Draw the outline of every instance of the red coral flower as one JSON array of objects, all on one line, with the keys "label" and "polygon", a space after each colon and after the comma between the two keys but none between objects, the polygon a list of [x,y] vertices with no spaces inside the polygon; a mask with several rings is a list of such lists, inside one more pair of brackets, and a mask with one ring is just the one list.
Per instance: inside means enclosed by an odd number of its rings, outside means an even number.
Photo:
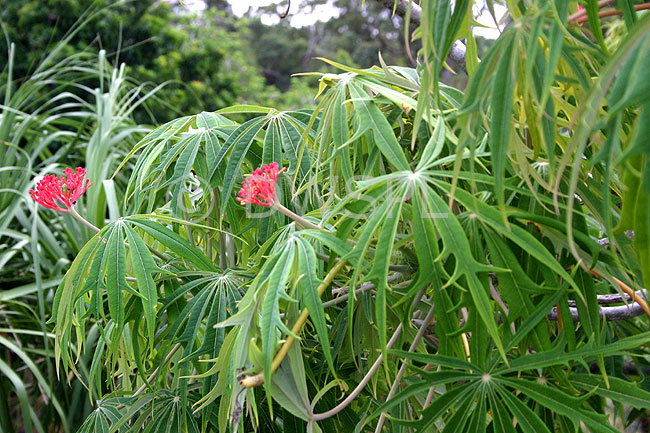
[{"label": "red coral flower", "polygon": [[63,212],[68,212],[68,209],[72,208],[78,199],[92,184],[88,179],[84,180],[86,173],[85,169],[78,167],[74,171],[70,168],[66,168],[62,173],[66,176],[47,175],[40,181],[37,184],[36,190],[30,190],[29,192],[32,198],[38,203],[47,208]]},{"label": "red coral flower", "polygon": [[[579,13],[583,11],[584,10],[586,9],[581,5],[579,3],[577,6],[576,12]],[[583,22],[580,22],[579,25],[582,26],[583,26]]]},{"label": "red coral flower", "polygon": [[266,164],[261,168],[257,169],[241,183],[243,187],[239,190],[239,197],[235,198],[243,205],[250,203],[266,207],[271,207],[276,201],[276,197],[275,190],[278,177],[286,168],[279,169],[279,165],[276,161],[268,165]]}]

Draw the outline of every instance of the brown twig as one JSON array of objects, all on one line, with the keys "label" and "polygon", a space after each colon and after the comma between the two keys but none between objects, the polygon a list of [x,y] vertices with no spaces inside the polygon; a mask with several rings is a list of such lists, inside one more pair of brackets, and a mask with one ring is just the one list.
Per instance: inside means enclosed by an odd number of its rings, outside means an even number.
[{"label": "brown twig", "polygon": [[[568,22],[572,22],[576,21],[581,18],[586,16],[587,12],[586,9],[582,9],[577,12],[573,14],[568,17]],[[598,6],[600,8],[607,6],[610,4],[615,2],[617,0],[603,0],[599,1]]]},{"label": "brown twig", "polygon": [[[286,356],[295,339],[293,335],[288,335],[285,341],[280,349],[273,359],[271,369],[271,375],[275,372]],[[341,260],[332,268],[323,281],[317,288],[319,298],[338,273],[348,262]],[[240,384],[245,388],[249,388],[259,386],[264,383],[264,372],[262,371],[254,376],[245,376],[240,380]],[[298,335],[301,331],[309,315],[309,310],[305,308],[290,331],[294,335]]]},{"label": "brown twig", "polygon": [[[379,368],[383,360],[383,354],[380,354],[368,372],[357,386],[348,396],[344,401],[332,409],[326,412],[312,415],[312,422],[319,421],[329,418],[336,415],[346,407],[357,397]],[[400,323],[393,334],[386,347],[388,351],[398,339],[402,329],[402,324]]]},{"label": "brown twig", "polygon": [[[650,318],[650,309],[645,301],[641,296],[641,295],[633,290],[628,286],[617,278],[612,276],[611,278],[614,280],[621,289],[623,291],[633,299],[643,310]],[[592,269],[591,273],[601,278],[605,278],[597,272]]]},{"label": "brown twig", "polygon": [[165,366],[171,359],[177,351],[181,348],[181,344],[177,343],[168,354],[162,362],[161,366],[157,367],[147,379],[146,383],[145,383],[130,397],[134,397],[142,393],[148,387],[152,384],[157,377],[160,371],[160,368]]},{"label": "brown twig", "polygon": [[[598,16],[601,18],[603,18],[622,14],[622,11],[618,9],[607,9],[609,10],[599,11]],[[650,2],[646,3],[640,4],[634,4],[634,9],[637,11],[646,10],[650,10]],[[586,13],[574,21],[579,24],[583,24],[588,21],[588,16],[587,18]]]},{"label": "brown twig", "polygon": [[[428,328],[428,326],[432,321],[434,317],[434,307],[432,304],[429,310],[418,330],[407,352],[414,352],[418,345],[421,339],[425,334]],[[386,398],[386,401],[390,400],[396,393],[409,364],[407,360],[403,360],[401,365],[390,389],[389,393]],[[380,416],[379,420],[375,429],[375,433],[380,433],[383,427],[386,417],[385,412],[382,412]],[[425,292],[425,287],[418,294],[415,304],[417,304]]]},{"label": "brown twig", "polygon": [[280,13],[280,18],[283,19],[287,17],[290,11],[291,5],[291,4],[290,0],[287,0],[287,8],[285,12],[281,14]]}]

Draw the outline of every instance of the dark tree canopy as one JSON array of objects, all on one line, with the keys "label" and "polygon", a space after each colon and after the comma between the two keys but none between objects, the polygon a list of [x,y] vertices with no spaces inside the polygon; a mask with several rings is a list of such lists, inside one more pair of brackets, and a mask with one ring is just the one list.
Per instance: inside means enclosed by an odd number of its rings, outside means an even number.
[{"label": "dark tree canopy", "polygon": [[[150,82],[149,88],[167,81],[168,85],[157,94],[158,103],[152,105],[152,113],[157,121],[166,121],[182,113],[212,110],[240,102],[254,95],[264,98],[264,85],[247,42],[247,28],[240,22],[215,9],[206,12],[197,17],[166,2],[151,0],[116,3],[111,0],[18,0],[7,3],[0,11],[0,19],[5,25],[7,36],[15,45],[14,77],[24,77],[30,74],[50,44],[62,39],[86,11],[93,11],[97,14],[74,35],[63,55],[81,51],[96,52],[102,48],[106,51],[108,60],[116,64],[123,62],[130,68],[129,74],[135,82]],[[0,64],[7,64],[7,50],[2,41],[0,51]]]}]

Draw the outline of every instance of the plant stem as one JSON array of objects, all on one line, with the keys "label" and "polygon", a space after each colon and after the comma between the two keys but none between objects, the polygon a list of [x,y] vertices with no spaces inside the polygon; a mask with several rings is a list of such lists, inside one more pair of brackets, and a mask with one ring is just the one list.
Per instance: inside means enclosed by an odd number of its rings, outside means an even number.
[{"label": "plant stem", "polygon": [[165,358],[160,366],[155,369],[152,373],[147,379],[146,383],[141,386],[132,396],[132,398],[142,393],[147,387],[151,385],[158,375],[162,366],[163,368],[171,359],[176,352],[181,348],[181,344],[177,343]]},{"label": "plant stem", "polygon": [[85,226],[95,232],[99,232],[101,230],[100,229],[88,221],[79,214],[76,210],[74,206],[71,206],[69,209],[70,216],[71,215]]},{"label": "plant stem", "polygon": [[[88,221],[79,214],[73,206],[68,209],[70,214],[84,225],[97,233],[100,232],[100,229]],[[167,257],[153,248],[147,244],[148,249],[155,255],[163,261],[168,261]],[[125,241],[125,246],[129,249],[129,244]]]},{"label": "plant stem", "polygon": [[[608,9],[610,10],[599,11],[598,15],[600,19],[601,18],[618,15],[622,14],[622,11],[617,9]],[[581,11],[580,14],[573,18],[569,17],[569,22],[575,22],[579,24],[583,24],[587,22],[588,18],[585,11]],[[635,4],[633,8],[637,11],[646,10],[650,9],[650,3],[643,3],[641,4]],[[608,1],[604,3],[611,3]]]},{"label": "plant stem", "polygon": [[[407,352],[414,352],[426,331],[434,316],[434,305],[431,306],[412,342]],[[386,402],[392,398],[396,393],[407,368],[408,360],[403,360],[402,363],[389,392],[386,398]],[[375,433],[380,433],[383,427],[386,417],[385,412],[382,412],[375,430]],[[417,296],[415,304],[417,304],[423,295],[426,288],[423,288]]]},{"label": "plant stem", "polygon": [[[288,353],[289,350],[295,339],[292,335],[288,335],[284,343],[274,358],[271,367],[271,375],[275,372]],[[320,298],[326,289],[331,283],[340,270],[348,263],[341,259],[329,272],[323,281],[318,287],[317,291]],[[248,388],[259,386],[264,383],[264,372],[262,371],[254,376],[246,376],[239,382],[243,387]],[[291,330],[292,334],[297,335],[300,333],[309,315],[309,311],[306,307],[299,316]]]},{"label": "plant stem", "polygon": [[[583,17],[586,17],[587,13],[586,9],[583,9],[573,14],[568,17],[568,22],[572,22],[578,20]],[[598,8],[601,8],[606,6],[616,1],[617,0],[602,0],[598,2]]]},{"label": "plant stem", "polygon": [[[334,299],[323,303],[323,308],[327,308],[331,306],[336,305],[345,301],[350,297],[349,286],[345,286],[344,288],[338,289],[332,291],[332,295]],[[355,296],[365,292],[369,290],[376,289],[376,287],[373,283],[369,282],[365,282],[358,288],[354,290]],[[393,283],[404,276],[400,273],[395,273],[388,276],[387,281],[389,283]],[[411,279],[402,283],[400,284],[410,283]]]},{"label": "plant stem", "polygon": [[[400,273],[405,274],[413,274],[413,269],[409,265],[393,264],[389,266],[389,270]],[[330,256],[316,251],[316,256],[319,260],[326,261],[330,261]],[[334,260],[340,260],[337,256]]]},{"label": "plant stem", "polygon": [[[312,415],[311,421],[320,421],[334,416],[344,409],[357,397],[379,368],[383,360],[383,354],[380,354],[378,358],[377,358],[368,372],[357,386],[348,396],[344,401],[332,409],[326,412]],[[400,323],[393,334],[386,347],[387,350],[391,348],[398,339],[402,329],[402,324]]]},{"label": "plant stem", "polygon": [[295,221],[299,224],[306,228],[317,230],[323,230],[323,228],[307,220],[288,209],[278,202],[273,203],[273,208]]},{"label": "plant stem", "polygon": [[[639,305],[648,316],[650,316],[650,309],[645,301],[641,296],[641,295],[636,292],[629,287],[625,283],[613,276],[611,278],[618,284],[622,291],[623,291],[635,301]],[[592,274],[604,279],[606,278],[597,272],[591,269]]]}]

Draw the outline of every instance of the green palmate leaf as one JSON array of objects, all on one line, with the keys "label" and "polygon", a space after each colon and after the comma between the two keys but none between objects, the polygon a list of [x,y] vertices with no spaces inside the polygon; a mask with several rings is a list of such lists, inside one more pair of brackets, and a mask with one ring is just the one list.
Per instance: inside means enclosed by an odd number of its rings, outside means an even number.
[{"label": "green palmate leaf", "polygon": [[500,51],[503,45],[508,45],[514,36],[514,32],[504,32],[504,36],[496,40],[492,48],[482,58],[478,68],[473,75],[464,95],[464,99],[461,111],[463,115],[479,109],[479,104],[485,96],[485,90],[492,76],[495,67],[494,63],[498,60]]},{"label": "green palmate leaf", "polygon": [[390,125],[382,113],[374,102],[368,100],[368,95],[361,90],[358,86],[349,85],[350,95],[353,100],[353,104],[358,115],[360,128],[349,141],[357,138],[364,134],[369,128],[373,133],[374,143],[388,161],[398,169],[404,171],[409,169],[409,165]]},{"label": "green palmate leaf", "polygon": [[360,266],[364,256],[369,247],[370,241],[376,231],[387,213],[391,203],[387,201],[381,204],[375,209],[371,213],[370,217],[364,225],[364,229],[361,234],[357,243],[354,247],[343,259],[352,263],[358,266]]},{"label": "green palmate leaf", "polygon": [[492,412],[493,422],[492,420],[493,430],[498,433],[515,433],[514,423],[505,406],[499,399],[498,400],[492,391],[488,395]]},{"label": "green palmate leaf", "polygon": [[[630,31],[617,50],[600,71],[598,78],[581,104],[577,123],[574,132],[568,142],[564,151],[564,155],[559,164],[554,187],[554,193],[558,197],[560,187],[564,184],[565,168],[571,165],[571,172],[568,179],[569,187],[567,194],[568,202],[567,225],[571,226],[573,208],[572,204],[575,198],[582,162],[581,158],[575,155],[583,155],[589,139],[594,127],[597,123],[600,108],[606,95],[610,89],[616,75],[623,76],[622,69],[623,64],[635,53],[640,44],[645,43],[650,32],[650,16],[646,15]],[[572,253],[577,256],[573,242],[573,231],[569,229],[569,240]],[[621,95],[619,90],[615,95]]]},{"label": "green palmate leaf", "polygon": [[250,143],[254,138],[263,126],[265,118],[256,117],[244,123],[231,132],[215,157],[212,163],[209,167],[209,173],[208,178],[212,180],[213,177],[217,170],[221,165],[228,152],[236,144],[242,141],[245,143]]},{"label": "green palmate leaf", "polygon": [[646,332],[615,341],[606,345],[594,347],[593,340],[575,351],[565,352],[560,344],[552,350],[540,353],[530,354],[525,357],[511,361],[510,366],[500,369],[498,373],[503,374],[511,372],[529,370],[563,364],[578,360],[602,355],[607,356],[623,353],[627,350],[639,347],[640,345],[650,343],[650,332]]},{"label": "green palmate leaf", "polygon": [[456,267],[448,285],[464,275],[470,293],[478,313],[495,343],[501,355],[505,360],[505,354],[494,316],[494,312],[485,288],[478,277],[476,272],[489,272],[495,270],[480,263],[472,256],[469,242],[462,227],[447,205],[430,187],[418,192],[422,193],[428,209],[428,217],[432,217],[440,235],[443,241],[443,249],[440,255],[442,257],[452,254],[456,260]]},{"label": "green palmate leaf", "polygon": [[287,362],[284,362],[273,376],[272,381],[272,390],[274,398],[277,402],[295,416],[309,422],[313,414],[313,412],[310,402],[307,388],[305,371],[302,357],[300,351],[299,346],[293,345],[289,350]]},{"label": "green palmate leaf", "polygon": [[403,85],[411,87],[412,85],[408,81],[400,79],[389,71],[390,78],[380,83],[375,79],[363,77],[358,77],[358,82],[363,84],[367,88],[375,91],[397,106],[400,106],[404,109],[414,109],[418,102],[413,98],[399,91],[397,91],[388,85],[389,82],[398,82]]},{"label": "green palmate leaf", "polygon": [[320,283],[317,277],[317,259],[313,248],[308,241],[298,236],[296,244],[298,263],[300,296],[303,303],[308,310],[316,331],[326,360],[334,376],[337,376],[331,353],[329,336],[324,309],[318,293],[318,287]]},{"label": "green palmate leaf", "polygon": [[96,247],[105,247],[105,243],[100,241],[100,234],[105,232],[106,228],[87,242],[79,252],[69,269],[65,277],[61,282],[56,291],[53,303],[51,322],[56,323],[58,329],[59,318],[59,314],[65,314],[71,311],[76,297],[76,286],[81,278],[86,272],[97,252]]},{"label": "green palmate leaf", "polygon": [[[474,398],[467,398],[457,404],[454,412],[446,422],[445,427],[442,431],[444,433],[453,433],[463,431],[465,431],[465,426],[468,422],[473,409],[478,410],[474,406],[474,401],[484,401],[485,397],[481,389],[479,389],[474,392]],[[478,430],[470,430],[473,431],[480,431]],[[480,405],[485,403],[479,403]]]},{"label": "green palmate leaf", "polygon": [[157,273],[163,271],[155,263],[152,256],[142,238],[131,228],[125,224],[124,227],[130,248],[129,250],[134,273],[135,274],[138,290],[142,296],[142,303],[149,340],[152,349],[153,344],[156,320],[157,289],[152,277],[152,273]]},{"label": "green palmate leaf", "polygon": [[454,405],[461,405],[468,401],[473,401],[479,390],[476,382],[470,382],[451,388],[447,388],[446,392],[434,399],[430,405],[421,411],[421,419],[412,425],[420,431],[426,431],[445,413]]},{"label": "green palmate leaf", "polygon": [[487,412],[486,408],[487,404],[486,392],[483,391],[479,394],[477,403],[475,407],[471,410],[469,422],[465,430],[479,433],[485,433],[487,425],[486,427]]},{"label": "green palmate leaf", "polygon": [[650,84],[648,80],[644,80],[638,76],[650,66],[650,40],[647,36],[638,43],[633,49],[634,50],[631,54],[620,67],[620,72],[617,76],[613,84],[608,98],[612,104],[611,113],[614,113],[623,108],[632,105],[647,102],[650,91]]},{"label": "green palmate leaf", "polygon": [[512,108],[514,93],[516,71],[517,65],[515,53],[517,46],[513,37],[502,49],[494,80],[491,99],[491,111],[489,143],[493,168],[493,174],[495,178],[495,189],[497,200],[500,206],[504,206],[504,181],[508,157],[507,153],[510,141]]},{"label": "green palmate leaf", "polygon": [[267,114],[275,110],[272,108],[254,105],[235,105],[228,107],[216,111],[215,114],[245,113],[256,113]]},{"label": "green palmate leaf", "polygon": [[351,246],[347,243],[334,235],[328,232],[319,231],[313,230],[302,230],[297,234],[300,236],[307,236],[312,238],[318,241],[328,248],[331,251],[340,257],[344,257],[351,252]]},{"label": "green palmate leaf", "polygon": [[413,194],[413,214],[414,212],[413,225],[414,243],[418,259],[419,269],[426,270],[418,273],[419,277],[427,279],[436,274],[435,270],[438,259],[440,253],[432,218],[425,214],[426,205],[421,194]]},{"label": "green palmate leaf", "polygon": [[[194,376],[192,376],[198,379],[214,375],[217,372],[225,370],[232,354],[234,344],[238,333],[238,329],[232,329],[225,338],[219,354],[212,367],[202,374]],[[217,381],[210,391],[204,394],[201,399],[194,404],[195,412],[200,412],[217,398],[222,395],[225,389],[227,375],[223,374],[219,376]]]},{"label": "green palmate leaf", "polygon": [[580,321],[587,335],[595,340],[596,344],[600,341],[600,330],[601,320],[599,312],[599,308],[597,294],[592,276],[588,272],[583,269],[578,269],[575,278],[577,284],[582,287],[585,293],[585,298],[586,302],[580,301],[576,303]]},{"label": "green palmate leaf", "polygon": [[443,371],[428,374],[425,381],[418,381],[411,383],[403,390],[394,395],[391,399],[380,405],[366,420],[368,422],[377,417],[381,414],[389,411],[415,395],[426,392],[433,387],[453,383],[459,383],[477,380],[479,377],[475,375],[466,375],[468,374],[452,371]]},{"label": "green palmate leaf", "polygon": [[182,214],[179,210],[182,206],[181,197],[185,184],[189,179],[190,171],[195,161],[199,148],[202,137],[202,135],[195,135],[189,141],[177,159],[172,177],[168,182],[168,183],[172,185],[172,200],[171,202],[172,214],[176,216],[181,216]]},{"label": "green palmate leaf", "polygon": [[587,391],[591,391],[597,387],[595,394],[621,403],[630,407],[639,408],[650,409],[650,393],[638,387],[636,383],[627,381],[619,378],[609,376],[606,381],[602,376],[598,376],[581,374],[575,374],[571,376],[571,383],[577,387]]},{"label": "green palmate leaf", "polygon": [[[88,274],[83,284],[80,296],[90,291],[91,297],[87,314],[93,314],[98,318],[105,318],[103,298],[103,292],[106,286],[105,281],[105,258],[109,254],[105,240],[101,239],[94,256],[94,258],[90,265],[89,269],[84,269]],[[112,227],[106,233],[110,232],[113,228]],[[76,276],[81,278],[81,275]]]},{"label": "green palmate leaf", "polygon": [[282,166],[282,141],[278,125],[279,121],[278,117],[273,117],[269,123],[264,138],[262,162],[264,164],[268,164],[272,162],[277,162]]},{"label": "green palmate leaf", "polygon": [[[137,368],[137,373],[141,380],[148,385],[149,390],[153,389],[148,382],[146,374],[146,369],[144,365],[144,361],[146,358],[146,352],[141,351],[140,346],[140,340],[141,336],[140,329],[140,324],[143,319],[140,315],[136,315],[133,319],[132,324],[134,332],[131,333],[131,342],[135,364]],[[98,386],[98,395],[101,395],[101,388]],[[145,330],[146,328],[146,322],[145,324]],[[151,351],[151,344],[150,349]]]},{"label": "green palmate leaf", "polygon": [[239,127],[228,137],[215,161],[214,166],[210,168],[209,178],[211,179],[216,170],[219,166],[227,153],[232,147],[232,151],[228,159],[224,176],[222,193],[221,198],[221,209],[225,209],[227,201],[230,199],[230,194],[238,174],[239,175],[241,165],[245,157],[255,138],[267,121],[266,117],[252,119]]},{"label": "green palmate leaf", "polygon": [[[356,283],[358,276],[362,269],[365,255],[370,247],[371,240],[388,210],[391,202],[387,201],[377,207],[364,225],[364,230],[362,231],[357,243],[351,251],[342,259],[354,265],[354,272],[352,278],[352,284],[349,289],[351,296],[351,302],[349,299],[347,307],[348,314],[351,318],[354,310],[355,304],[354,284]],[[348,335],[351,342],[353,330],[352,321],[348,321]]]},{"label": "green palmate leaf", "polygon": [[289,174],[298,173],[301,179],[305,178],[308,174],[311,168],[309,152],[304,146],[301,146],[301,140],[302,134],[291,121],[292,118],[287,115],[284,115],[278,118],[278,128],[280,132],[281,142],[284,152],[288,157],[290,163],[289,168]]},{"label": "green palmate leaf", "polygon": [[237,311],[234,303],[242,298],[236,290],[231,290],[225,286],[220,284],[220,279],[225,276],[217,277],[217,281],[212,283],[215,287],[211,305],[205,324],[206,328],[201,347],[188,356],[191,357],[197,357],[204,354],[210,354],[212,358],[216,358],[219,354],[225,338],[225,330],[222,328],[216,328],[217,324],[225,320],[228,316],[228,308],[230,308],[230,313],[234,315]]},{"label": "green palmate leaf", "polygon": [[[179,336],[179,341],[185,343],[184,359],[188,358],[192,352],[194,346],[194,342],[199,338],[199,332],[208,309],[211,305],[214,294],[214,285],[207,284],[187,305],[188,309],[183,310],[181,317],[187,316],[187,321],[183,333]],[[177,320],[177,323],[181,321]]]},{"label": "green palmate leaf", "polygon": [[346,179],[350,179],[354,176],[354,172],[350,158],[350,151],[347,144],[349,137],[348,117],[347,106],[345,105],[346,93],[346,87],[343,82],[337,85],[336,101],[332,110],[332,118],[331,133],[336,152],[341,162],[342,171]]},{"label": "green palmate leaf", "polygon": [[222,115],[217,113],[209,112],[204,111],[196,115],[196,122],[197,128],[202,128],[208,130],[216,128],[222,126],[231,126],[235,124],[235,123]]},{"label": "green palmate leaf", "polygon": [[497,390],[496,395],[504,401],[509,410],[517,420],[518,424],[525,433],[551,433],[547,426],[543,422],[536,413],[520,400],[519,398],[509,391],[502,388],[501,386],[497,385]]},{"label": "green palmate leaf", "polygon": [[279,303],[281,299],[289,301],[294,301],[285,293],[285,288],[290,274],[292,270],[292,264],[294,260],[295,250],[292,245],[284,245],[286,246],[276,253],[278,258],[270,271],[266,285],[266,290],[262,301],[261,320],[261,329],[262,349],[264,361],[264,367],[265,385],[268,395],[271,396],[271,366],[275,351],[275,347],[277,340],[277,328],[290,335],[291,332],[282,321],[279,310]]},{"label": "green palmate leaf", "polygon": [[557,414],[565,416],[573,421],[574,426],[582,422],[592,431],[606,433],[614,433],[618,431],[609,425],[607,421],[607,415],[597,413],[591,409],[586,409],[582,408],[584,399],[571,396],[549,385],[543,385],[533,381],[521,379],[512,379],[500,378],[499,383],[520,391],[536,402],[548,408]]},{"label": "green palmate leaf", "polygon": [[550,47],[548,55],[548,60],[546,63],[544,73],[544,81],[542,87],[543,94],[541,95],[540,102],[540,107],[546,107],[548,99],[550,95],[552,82],[555,76],[555,72],[560,58],[563,41],[562,38],[562,27],[560,23],[554,22],[551,28],[551,31],[549,35],[549,45]]},{"label": "green palmate leaf", "polygon": [[508,320],[512,321],[523,316],[527,318],[531,317],[534,308],[529,297],[533,294],[546,293],[552,291],[557,291],[557,288],[550,288],[541,286],[531,281],[529,276],[522,269],[515,255],[503,240],[495,233],[491,230],[485,230],[483,231],[490,254],[490,261],[494,266],[509,270],[506,272],[501,272],[497,274],[500,291],[509,309],[508,316]]},{"label": "green palmate leaf", "polygon": [[221,149],[221,141],[218,135],[212,131],[210,131],[203,134],[205,143],[205,147],[206,163],[207,167],[211,167],[215,165],[217,157]]},{"label": "green palmate leaf", "polygon": [[553,295],[547,296],[545,300],[537,305],[534,310],[532,304],[527,303],[525,307],[526,319],[517,329],[516,333],[506,346],[506,350],[513,348],[528,334],[533,330],[532,340],[535,344],[536,351],[550,350],[551,344],[546,327],[537,327],[547,315],[553,306],[557,304],[560,299],[564,296],[569,286],[565,284],[554,293]]},{"label": "green palmate leaf", "polygon": [[436,122],[434,132],[425,147],[417,167],[417,171],[423,170],[429,168],[431,164],[433,164],[440,154],[442,152],[445,142],[447,131],[443,116],[438,116]]},{"label": "green palmate leaf", "polygon": [[124,324],[124,303],[123,292],[130,289],[126,280],[126,255],[123,235],[122,231],[124,224],[119,220],[113,227],[108,237],[106,251],[107,252],[104,256],[102,267],[106,269],[106,291],[108,302],[109,312],[112,318],[115,322],[120,330]]},{"label": "green palmate leaf", "polygon": [[189,261],[200,269],[211,271],[217,270],[207,257],[201,253],[201,251],[190,245],[188,241],[166,227],[156,222],[135,217],[131,217],[126,220],[130,223],[142,229],[163,245],[175,253],[180,257]]},{"label": "green palmate leaf", "polygon": [[608,52],[606,46],[601,25],[599,13],[599,4],[597,0],[586,0],[586,8],[588,20],[590,26],[593,32],[594,36],[596,40],[606,54]]},{"label": "green palmate leaf", "polygon": [[[387,353],[400,357],[426,364],[430,364],[447,368],[471,372],[479,374],[483,371],[476,364],[460,359],[442,355],[426,354],[413,352],[409,352],[397,350],[391,350]],[[420,373],[426,375],[430,373]]]},{"label": "green palmate leaf", "polygon": [[[497,232],[509,239],[526,251],[540,262],[569,282],[572,287],[579,289],[571,277],[562,267],[547,249],[533,236],[520,227],[512,224],[507,226],[500,217],[499,212],[493,208],[480,201],[467,192],[462,190],[456,190],[454,193],[457,200],[461,203],[477,217],[491,227]],[[451,185],[436,181],[436,185],[449,192],[451,191]],[[581,291],[577,292],[581,295]]]},{"label": "green palmate leaf", "polygon": [[[191,293],[199,289],[195,294],[184,306],[175,318],[169,332],[173,339],[178,337],[178,342],[182,342],[185,347],[184,356],[184,360],[190,359],[197,356],[197,352],[191,353],[195,343],[199,338],[199,333],[204,324],[205,313],[210,307],[214,308],[215,297],[218,299],[217,283],[214,281],[214,277],[205,277],[194,280],[180,287],[177,292],[181,296],[189,292]],[[169,312],[168,305],[174,305],[175,301],[175,296],[167,300],[166,304],[162,309]],[[210,330],[206,331],[206,337]],[[211,326],[216,326],[213,322]],[[196,350],[200,353],[200,348]]]},{"label": "green palmate leaf", "polygon": [[[436,311],[436,333],[440,338],[439,353],[447,355],[454,352],[460,354],[465,352],[462,343],[455,332],[459,328],[458,321],[452,314],[448,314],[448,296],[443,289],[444,273],[439,259],[440,253],[438,245],[438,240],[432,218],[427,215],[421,194],[414,194],[412,199],[414,216],[413,221],[413,235],[418,264],[417,284],[413,287],[425,284],[432,284],[434,288],[433,300]],[[402,300],[398,301],[395,306],[408,301],[409,297],[405,296]]]},{"label": "green palmate leaf", "polygon": [[436,1],[428,3],[432,5],[422,11],[430,16],[430,22],[433,25],[431,35],[435,57],[435,69],[439,70],[446,57],[445,47],[447,44],[447,40],[451,33],[448,28],[451,18],[451,5],[449,2],[441,1]]},{"label": "green palmate leaf", "polygon": [[444,52],[445,57],[447,56],[452,45],[459,36],[459,32],[463,26],[466,16],[472,16],[472,10],[473,2],[469,0],[461,0],[454,4],[453,13],[449,22],[447,32],[447,36],[445,41]]},{"label": "green palmate leaf", "polygon": [[[194,144],[200,141],[201,135],[199,134],[191,134],[184,137],[165,152],[162,156],[162,161],[156,165],[152,172],[161,176],[167,172],[174,162],[179,160],[180,156],[188,147],[192,148]],[[172,183],[175,180],[173,178],[161,185],[165,187]],[[187,159],[187,154],[186,152],[185,159]]]},{"label": "green palmate leaf", "polygon": [[376,252],[373,263],[373,267],[367,277],[369,280],[374,282],[377,289],[377,294],[375,300],[375,315],[380,346],[383,350],[384,356],[386,356],[387,332],[386,304],[387,292],[389,290],[387,278],[398,226],[400,221],[403,199],[398,198],[397,203],[390,207],[385,219],[377,241]]}]

